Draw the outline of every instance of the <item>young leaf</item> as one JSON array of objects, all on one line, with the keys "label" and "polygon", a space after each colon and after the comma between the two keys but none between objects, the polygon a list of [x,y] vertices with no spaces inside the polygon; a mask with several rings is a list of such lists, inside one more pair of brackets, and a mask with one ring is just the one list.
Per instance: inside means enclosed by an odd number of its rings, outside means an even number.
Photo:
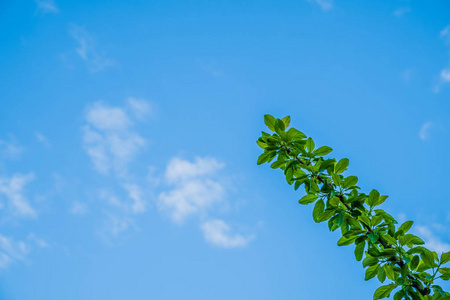
[{"label": "young leaf", "polygon": [[271,152],[265,152],[259,156],[257,162],[258,165],[260,165],[264,163],[269,159],[272,154]]},{"label": "young leaf", "polygon": [[264,122],[266,125],[270,130],[275,132],[275,123],[276,119],[272,116],[267,114],[265,115],[264,116]]},{"label": "young leaf", "polygon": [[347,168],[349,164],[349,160],[346,158],[342,158],[335,166],[335,170],[333,171],[337,174],[344,172]]},{"label": "young leaf", "polygon": [[369,267],[366,271],[365,275],[365,279],[366,281],[376,276],[378,271],[379,265],[377,264],[374,265]]},{"label": "young leaf", "polygon": [[395,280],[395,273],[393,269],[390,265],[386,264],[383,266],[386,276],[391,280]]},{"label": "young leaf", "polygon": [[373,189],[370,193],[368,198],[367,199],[367,204],[372,207],[378,202],[380,194],[379,193],[377,190]]},{"label": "young leaf", "polygon": [[299,200],[299,203],[302,204],[306,205],[307,204],[314,202],[318,197],[317,195],[309,194],[306,195]]},{"label": "young leaf", "polygon": [[358,178],[355,176],[347,176],[349,177],[345,178],[344,182],[342,186],[344,187],[342,188],[348,188],[352,187],[356,185],[358,181]]},{"label": "young leaf", "polygon": [[318,223],[320,222],[320,218],[324,211],[324,207],[325,207],[324,201],[321,199],[316,202],[316,203],[313,210],[313,220]]},{"label": "young leaf", "polygon": [[404,234],[412,227],[413,223],[413,221],[408,221],[404,222],[398,229],[397,232],[402,232],[402,234]]},{"label": "young leaf", "polygon": [[370,256],[366,256],[366,257],[363,261],[363,267],[372,266],[378,263],[378,259],[374,257]]},{"label": "young leaf", "polygon": [[375,291],[373,299],[375,300],[389,297],[391,291],[397,287],[397,284],[388,284],[390,285],[385,285],[380,287]]},{"label": "young leaf", "polygon": [[355,257],[357,261],[361,261],[361,260],[363,256],[365,245],[365,241],[362,241],[362,242],[356,245],[354,253],[355,253]]},{"label": "young leaf", "polygon": [[378,280],[382,283],[384,283],[384,282],[386,278],[386,274],[383,267],[381,267],[378,269],[377,276]]},{"label": "young leaf", "polygon": [[287,129],[289,127],[291,119],[290,116],[287,116],[281,119],[283,122],[285,126],[284,130],[285,129]]},{"label": "young leaf", "polygon": [[332,148],[331,148],[327,146],[323,146],[313,151],[313,155],[318,156],[324,156],[330,153],[331,151],[332,153]]},{"label": "young leaf", "polygon": [[441,264],[444,264],[450,261],[450,251],[448,252],[446,252],[442,254],[441,259]]},{"label": "young leaf", "polygon": [[310,153],[314,150],[315,144],[311,137],[309,137],[306,141],[305,147],[308,149],[309,153]]},{"label": "young leaf", "polygon": [[411,244],[418,245],[422,245],[426,243],[423,240],[416,236],[411,234],[405,234],[407,235],[401,236],[399,237],[399,241],[401,245]]}]

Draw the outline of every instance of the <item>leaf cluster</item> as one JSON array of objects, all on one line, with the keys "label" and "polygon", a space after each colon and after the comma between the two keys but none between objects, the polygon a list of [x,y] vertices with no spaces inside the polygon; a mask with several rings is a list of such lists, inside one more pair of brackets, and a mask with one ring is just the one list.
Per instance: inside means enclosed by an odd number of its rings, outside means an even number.
[{"label": "leaf cluster", "polygon": [[330,231],[340,230],[342,235],[336,244],[340,246],[355,245],[354,254],[357,261],[361,261],[365,271],[365,281],[376,277],[383,284],[374,292],[373,300],[387,298],[394,292],[394,300],[406,299],[435,300],[450,300],[450,293],[444,291],[440,286],[435,284],[436,279],[450,280],[450,268],[444,266],[450,259],[450,252],[439,254],[422,246],[424,242],[421,238],[410,233],[413,222],[407,221],[400,225],[392,216],[379,207],[388,198],[374,189],[367,194],[359,190],[357,176],[345,175],[350,162],[346,157],[339,160],[324,157],[332,152],[332,147],[322,146],[317,148],[313,139],[295,128],[289,128],[290,116],[278,119],[266,114],[263,121],[272,133],[263,132],[257,143],[264,151],[257,160],[257,164],[270,163],[270,168],[282,170],[288,184],[293,186],[296,191],[302,186],[306,193],[298,202],[304,205],[313,204],[313,220],[318,223],[327,222]]}]

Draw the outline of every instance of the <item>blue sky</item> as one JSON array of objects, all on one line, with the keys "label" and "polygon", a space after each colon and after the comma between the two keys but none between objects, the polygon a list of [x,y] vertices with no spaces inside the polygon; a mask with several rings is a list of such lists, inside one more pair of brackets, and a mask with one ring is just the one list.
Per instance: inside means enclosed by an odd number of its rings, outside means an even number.
[{"label": "blue sky", "polygon": [[336,247],[338,233],[330,233],[325,224],[314,224],[310,208],[296,203],[303,193],[286,184],[281,173],[255,163],[260,151],[255,142],[264,126],[262,115],[291,116],[293,126],[313,137],[318,145],[331,145],[334,157],[351,159],[348,174],[357,175],[364,192],[375,188],[391,197],[382,207],[401,220],[414,219],[414,230],[434,251],[450,251],[450,214],[448,188],[450,109],[450,3],[446,1],[347,1],[333,0],[267,1],[62,1],[54,0],[19,1],[5,0],[0,3],[0,299],[370,299],[378,284],[375,280],[365,283],[363,266],[354,259],[352,247]]}]

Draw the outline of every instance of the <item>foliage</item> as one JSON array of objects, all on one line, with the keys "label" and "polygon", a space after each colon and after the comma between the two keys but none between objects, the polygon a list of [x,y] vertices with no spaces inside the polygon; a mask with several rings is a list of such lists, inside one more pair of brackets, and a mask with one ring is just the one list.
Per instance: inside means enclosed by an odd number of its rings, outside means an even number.
[{"label": "foliage", "polygon": [[435,284],[436,279],[450,280],[450,268],[443,267],[450,259],[450,252],[438,254],[422,246],[424,242],[421,238],[408,232],[413,225],[413,221],[407,221],[399,226],[397,221],[389,214],[378,207],[388,198],[374,189],[368,194],[362,193],[357,185],[358,180],[356,176],[343,176],[350,162],[346,157],[339,160],[323,157],[333,151],[329,146],[316,147],[312,138],[294,128],[288,129],[290,122],[290,116],[278,119],[266,114],[263,121],[274,134],[263,132],[257,143],[264,151],[257,160],[257,164],[270,163],[271,168],[283,170],[287,182],[297,190],[303,185],[306,193],[298,202],[305,205],[314,203],[313,220],[318,223],[327,221],[329,229],[333,231],[340,229],[342,236],[337,242],[338,246],[355,245],[354,253],[356,260],[361,261],[365,270],[365,281],[376,277],[383,284],[375,291],[373,299],[387,298],[395,291],[394,300],[407,299],[430,299],[450,300],[450,293],[444,291],[440,286]]}]

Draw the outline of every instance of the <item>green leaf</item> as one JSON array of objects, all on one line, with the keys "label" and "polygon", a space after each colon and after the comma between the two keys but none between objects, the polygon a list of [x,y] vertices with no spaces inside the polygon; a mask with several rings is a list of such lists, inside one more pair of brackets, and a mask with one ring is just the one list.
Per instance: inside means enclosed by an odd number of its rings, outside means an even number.
[{"label": "green leaf", "polygon": [[264,116],[264,122],[268,128],[272,131],[275,131],[275,123],[276,119],[272,116],[267,114],[265,115]]},{"label": "green leaf", "polygon": [[372,243],[376,243],[378,241],[379,237],[379,235],[377,234],[370,234],[366,235],[368,236]]},{"label": "green leaf", "polygon": [[343,236],[338,240],[337,245],[340,246],[344,246],[352,244],[358,237],[359,236],[355,236],[347,238],[348,237]]},{"label": "green leaf", "polygon": [[450,261],[450,251],[448,252],[446,252],[441,255],[441,261],[440,259],[441,264],[444,264]]},{"label": "green leaf", "polygon": [[376,276],[378,271],[379,265],[377,264],[374,265],[369,267],[366,271],[365,275],[365,279],[366,281]]},{"label": "green leaf", "polygon": [[360,242],[362,243],[357,244],[354,251],[355,257],[357,261],[361,261],[362,257],[363,257],[365,245],[365,241]]},{"label": "green leaf", "polygon": [[272,152],[265,152],[259,156],[257,161],[257,165],[260,165],[266,162],[267,161],[268,161],[272,154]]},{"label": "green leaf", "polygon": [[317,195],[309,194],[306,195],[299,200],[299,203],[304,205],[314,202],[318,197]]},{"label": "green leaf", "polygon": [[358,178],[355,176],[348,176],[347,179],[346,177],[342,186],[345,188],[347,188],[352,187],[356,185],[358,181]]},{"label": "green leaf", "polygon": [[415,255],[411,261],[410,266],[411,270],[414,270],[412,271],[416,270],[417,266],[418,267],[420,260],[419,256]]},{"label": "green leaf", "polygon": [[281,135],[284,132],[286,127],[283,121],[279,119],[276,119],[275,121],[275,125],[274,127],[276,132]]},{"label": "green leaf", "polygon": [[421,255],[421,257],[424,263],[429,266],[432,267],[435,265],[435,258],[432,252],[430,251],[424,251]]},{"label": "green leaf", "polygon": [[331,174],[334,183],[336,186],[340,186],[341,184],[341,182],[340,175],[336,174],[337,173],[332,173],[332,176]]},{"label": "green leaf", "polygon": [[284,130],[285,129],[287,129],[289,127],[291,119],[290,116],[287,116],[281,119],[283,122],[285,126]]},{"label": "green leaf", "polygon": [[400,300],[404,299],[405,293],[403,290],[399,290],[394,296],[394,300]]},{"label": "green leaf", "polygon": [[273,162],[270,166],[270,167],[274,169],[279,168],[285,165],[286,165],[286,163],[290,161],[287,160],[277,160]]},{"label": "green leaf", "polygon": [[332,148],[331,148],[327,146],[323,146],[313,151],[313,154],[316,156],[324,156],[332,152]]},{"label": "green leaf", "polygon": [[386,298],[390,296],[391,291],[397,287],[397,284],[388,284],[390,285],[385,285],[378,288],[375,292],[373,298],[374,300],[379,299]]},{"label": "green leaf", "polygon": [[370,256],[366,256],[366,257],[363,261],[363,266],[364,268],[368,266],[372,266],[378,263],[378,259],[374,257]]},{"label": "green leaf", "polygon": [[377,276],[378,280],[382,283],[384,283],[384,282],[386,278],[386,274],[383,267],[381,267],[378,269]]},{"label": "green leaf", "polygon": [[379,193],[376,189],[373,189],[370,193],[368,198],[367,200],[367,204],[372,207],[378,202],[380,194]]},{"label": "green leaf", "polygon": [[402,232],[402,234],[405,234],[412,226],[414,222],[412,221],[408,221],[404,222],[398,229],[397,232]]},{"label": "green leaf", "polygon": [[286,178],[286,182],[287,180],[288,184],[292,184],[293,182],[293,173],[294,171],[292,166],[290,167],[288,166],[285,173]]},{"label": "green leaf", "polygon": [[349,164],[349,160],[347,158],[343,158],[335,165],[335,169],[334,172],[338,174],[344,172],[347,168]]},{"label": "green leaf", "polygon": [[310,153],[314,150],[315,144],[311,137],[309,137],[306,141],[305,147],[307,148],[309,153]]},{"label": "green leaf", "polygon": [[395,273],[393,269],[390,265],[386,264],[383,267],[386,275],[389,279],[394,280],[395,280]]},{"label": "green leaf", "polygon": [[301,139],[299,140],[306,138],[306,135],[300,131],[294,128],[290,128],[287,133],[288,137],[291,139]]},{"label": "green leaf", "polygon": [[407,234],[403,236],[400,236],[398,239],[401,245],[411,244],[418,245],[422,245],[426,243],[423,240],[416,236],[411,234]]},{"label": "green leaf", "polygon": [[321,199],[316,202],[316,203],[313,210],[313,220],[317,223],[321,222],[320,221],[320,218],[324,211],[324,209],[325,205],[323,200]]},{"label": "green leaf", "polygon": [[390,244],[393,245],[395,245],[397,242],[397,240],[388,234],[384,235],[381,237]]},{"label": "green leaf", "polygon": [[380,196],[376,204],[374,205],[377,206],[385,202],[385,200],[389,197],[385,195],[381,195],[383,196]]}]

